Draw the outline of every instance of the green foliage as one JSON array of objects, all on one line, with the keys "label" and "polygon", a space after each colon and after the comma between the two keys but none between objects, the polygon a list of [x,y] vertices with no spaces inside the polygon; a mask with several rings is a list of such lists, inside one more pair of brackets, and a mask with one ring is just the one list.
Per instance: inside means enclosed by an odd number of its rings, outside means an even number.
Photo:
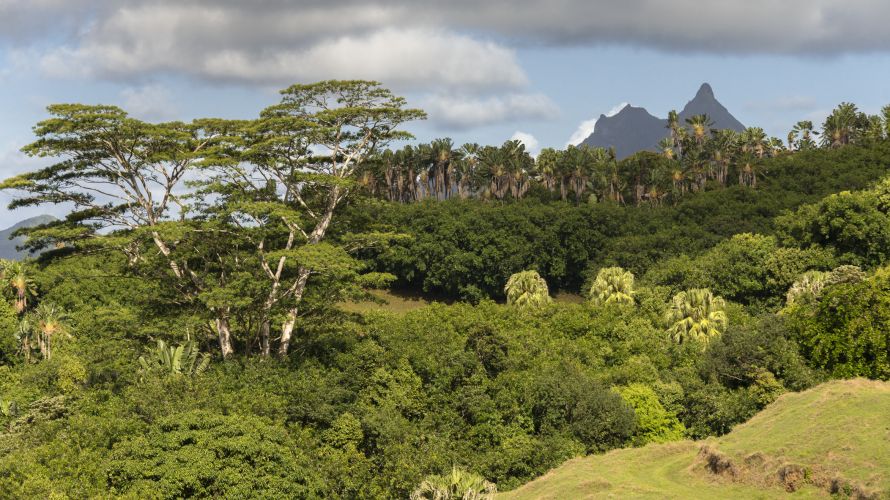
[{"label": "green foliage", "polygon": [[167,376],[183,376],[190,377],[199,375],[206,370],[210,362],[210,355],[206,353],[201,353],[193,341],[176,347],[168,346],[164,341],[159,339],[156,348],[146,357],[141,355],[138,359],[141,370],[146,374],[157,372]]},{"label": "green foliage", "polygon": [[633,274],[619,267],[603,268],[599,271],[592,285],[589,293],[589,297],[592,302],[597,305],[610,304],[634,304],[634,278]]},{"label": "green foliage", "polygon": [[552,302],[546,281],[534,270],[530,270],[517,273],[510,276],[504,288],[504,291],[507,298],[507,303],[522,308],[539,308],[551,302]]},{"label": "green foliage", "polygon": [[20,350],[20,344],[18,341],[18,319],[14,307],[4,298],[0,298],[0,366],[13,364]]},{"label": "green foliage", "polygon": [[817,245],[833,249],[844,262],[867,267],[879,266],[886,262],[890,253],[890,212],[885,211],[879,200],[880,194],[874,190],[855,192],[845,191],[829,196],[815,204],[803,206],[794,212],[777,219],[780,237],[786,242],[806,247]]},{"label": "green foliage", "polygon": [[425,478],[415,490],[410,495],[410,500],[448,500],[453,499],[476,500],[493,500],[497,491],[496,485],[487,481],[483,477],[453,465],[450,473],[439,475],[431,475]]},{"label": "green foliage", "polygon": [[107,472],[109,487],[114,494],[145,498],[219,497],[234,498],[291,498],[312,496],[319,486],[310,462],[299,450],[289,432],[263,418],[246,415],[221,415],[198,411],[167,415],[150,426],[144,436],[135,436],[114,445],[112,463]]},{"label": "green foliage", "polygon": [[725,310],[726,304],[722,298],[715,296],[709,289],[690,289],[690,290],[678,293],[672,298],[670,310],[666,314],[671,338],[678,343],[683,343],[691,340],[706,344],[714,337],[720,336],[727,326],[728,318]]},{"label": "green foliage", "polygon": [[668,412],[661,403],[656,393],[648,386],[641,384],[632,384],[628,386],[618,388],[619,393],[624,401],[634,409],[636,428],[633,439],[634,445],[641,446],[650,443],[661,443],[683,439],[685,434],[685,428],[673,413]]},{"label": "green foliage", "polygon": [[815,366],[826,370],[836,377],[848,377],[863,376],[885,380],[890,379],[890,270],[882,268],[866,280],[856,283],[841,283],[827,288],[817,303],[794,308],[791,315],[797,338],[804,354]]}]

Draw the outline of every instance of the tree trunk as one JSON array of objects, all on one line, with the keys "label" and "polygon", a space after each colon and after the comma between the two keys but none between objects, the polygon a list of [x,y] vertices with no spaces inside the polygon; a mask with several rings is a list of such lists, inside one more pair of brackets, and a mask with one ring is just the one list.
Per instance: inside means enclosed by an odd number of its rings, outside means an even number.
[{"label": "tree trunk", "polygon": [[270,342],[270,320],[267,315],[263,320],[261,324],[260,336],[261,350],[261,355],[264,357],[269,357],[271,349]]},{"label": "tree trunk", "polygon": [[299,307],[310,273],[308,268],[300,267],[297,280],[294,286],[293,299],[293,306],[288,312],[282,327],[282,333],[278,353],[279,357],[286,357],[289,349],[289,346],[296,320]]},{"label": "tree trunk", "polygon": [[220,308],[215,310],[216,314],[216,326],[218,333],[221,352],[224,359],[228,358],[233,352],[228,314],[228,308]]}]

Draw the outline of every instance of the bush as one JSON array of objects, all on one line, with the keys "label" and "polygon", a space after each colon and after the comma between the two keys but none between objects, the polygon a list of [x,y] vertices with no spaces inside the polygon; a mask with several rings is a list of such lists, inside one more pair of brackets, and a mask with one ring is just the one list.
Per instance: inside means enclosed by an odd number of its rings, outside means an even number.
[{"label": "bush", "polygon": [[623,400],[634,409],[636,429],[633,436],[633,445],[640,446],[650,443],[662,443],[684,439],[685,428],[679,421],[676,415],[669,412],[662,405],[653,389],[643,384],[633,384],[617,389]]},{"label": "bush", "polygon": [[245,498],[249,497],[290,498],[313,496],[319,486],[312,464],[301,452],[285,429],[261,418],[247,415],[221,415],[198,411],[167,416],[155,423],[144,436],[136,436],[115,445],[108,480],[112,493],[119,495],[156,498],[213,497]]}]

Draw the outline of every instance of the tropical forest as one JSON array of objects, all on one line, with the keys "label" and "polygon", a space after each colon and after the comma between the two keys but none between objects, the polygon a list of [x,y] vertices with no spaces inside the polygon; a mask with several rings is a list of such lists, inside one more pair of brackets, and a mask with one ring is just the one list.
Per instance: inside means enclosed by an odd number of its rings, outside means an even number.
[{"label": "tropical forest", "polygon": [[783,138],[769,137],[763,128],[718,129],[705,113],[683,119],[671,111],[659,146],[621,158],[612,148],[583,145],[529,151],[519,139],[497,144],[457,143],[446,137],[421,143],[407,130],[428,115],[379,82],[366,80],[329,80],[291,85],[251,119],[142,120],[113,105],[52,104],[22,151],[45,166],[3,180],[0,189],[12,199],[8,209],[62,207],[66,215],[16,230],[26,257],[2,261],[0,311],[0,498],[392,498],[437,499],[632,497],[780,498],[787,495],[881,498],[890,493],[890,155],[890,106],[871,116],[847,101],[839,104],[822,124],[801,119]]}]

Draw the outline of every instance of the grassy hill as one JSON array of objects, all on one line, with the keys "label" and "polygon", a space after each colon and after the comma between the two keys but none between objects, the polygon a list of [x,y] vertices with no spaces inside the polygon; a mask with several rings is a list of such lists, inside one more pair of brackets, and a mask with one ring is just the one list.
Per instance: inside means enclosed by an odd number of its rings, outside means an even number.
[{"label": "grassy hill", "polygon": [[828,382],[806,392],[786,394],[752,419],[723,437],[694,442],[688,441],[612,451],[606,454],[573,459],[543,476],[513,491],[502,494],[502,498],[774,498],[786,495],[803,498],[830,497],[832,493],[859,498],[884,498],[890,496],[890,383],[861,380]]}]

